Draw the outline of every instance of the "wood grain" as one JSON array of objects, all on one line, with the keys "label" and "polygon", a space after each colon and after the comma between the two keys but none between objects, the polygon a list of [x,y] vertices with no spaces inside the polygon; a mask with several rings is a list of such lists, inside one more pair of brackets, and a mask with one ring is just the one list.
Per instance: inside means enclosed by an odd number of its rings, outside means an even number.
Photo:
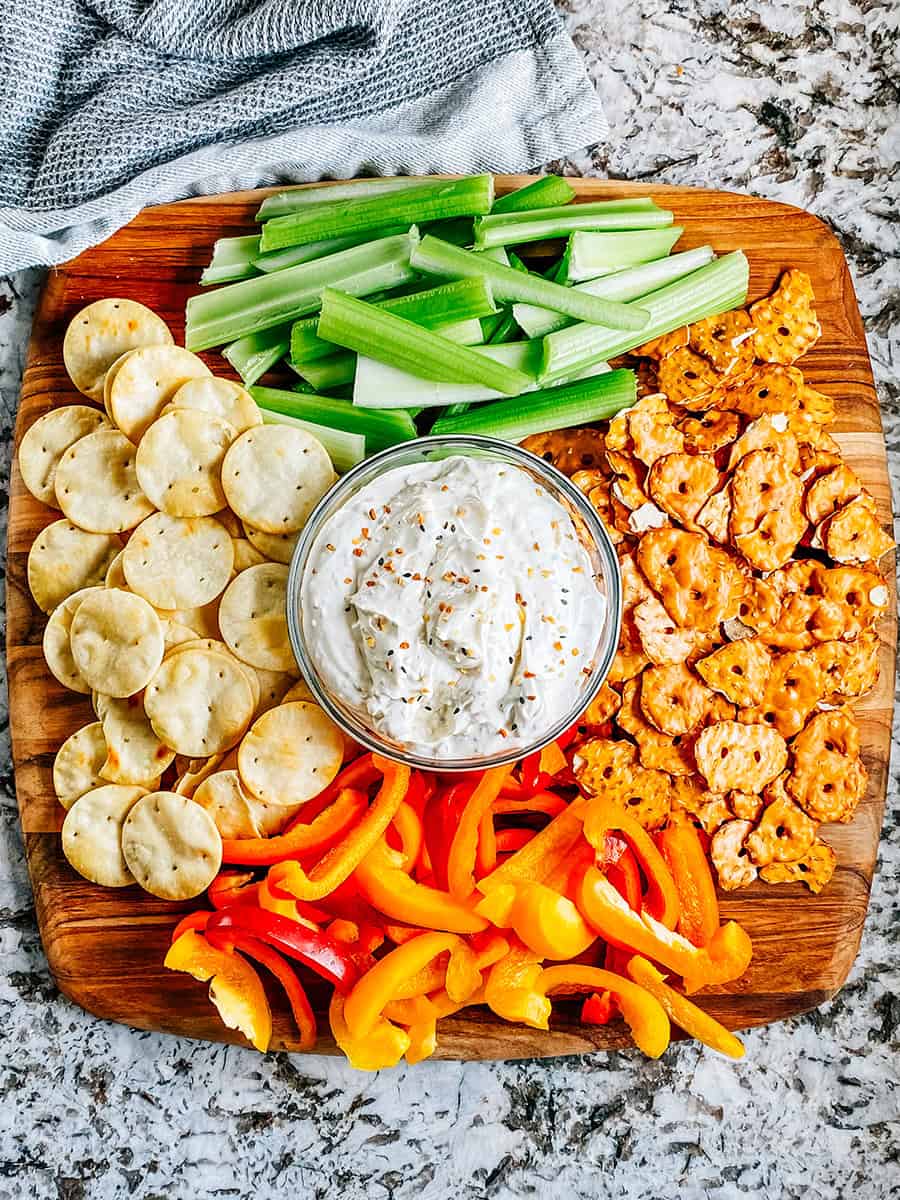
[{"label": "wood grain", "polygon": [[[64,814],[52,795],[52,757],[63,738],[91,718],[88,701],[61,689],[46,669],[39,649],[45,619],[30,600],[25,577],[26,555],[37,532],[57,515],[29,496],[14,464],[11,481],[8,556],[8,654],[12,740],[19,806],[40,928],[50,967],[63,993],[95,1015],[139,1027],[212,1040],[241,1040],[224,1029],[207,1001],[206,988],[161,966],[172,925],[191,905],[168,905],[132,888],[106,891],[76,876],[62,857],[58,832]],[[817,897],[798,884],[769,887],[761,883],[722,898],[723,913],[742,920],[754,940],[754,960],[744,979],[702,998],[703,1006],[733,1029],[763,1024],[816,1007],[842,986],[856,955],[867,907],[883,812],[889,748],[896,631],[894,592],[890,616],[883,621],[882,673],[877,689],[858,706],[869,790],[852,824],[824,829],[840,860],[833,882]],[[891,519],[884,441],[863,331],[849,272],[838,243],[824,224],[803,210],[731,193],[574,179],[581,200],[651,193],[686,228],[679,249],[710,243],[719,253],[743,247],[751,265],[750,299],[768,293],[785,267],[799,267],[812,277],[823,338],[800,365],[812,385],[837,399],[837,433],[848,459],[875,497],[884,523]],[[216,237],[249,232],[263,191],[196,199],[146,210],[106,242],[50,274],[35,321],[17,421],[16,446],[32,422],[59,402],[79,400],[62,367],[61,344],[66,325],[81,305],[110,294],[138,299],[161,313],[180,340],[185,306]],[[504,1023],[485,1010],[471,1009],[442,1022],[437,1057],[483,1059],[560,1055],[629,1044],[624,1026],[581,1027],[574,1008],[559,1003],[550,1034]],[[275,1048],[297,1047],[287,1009],[274,990]],[[526,177],[498,177],[499,192],[527,183]],[[218,374],[232,374],[213,351],[203,356]],[[335,1051],[323,1020],[319,1052]],[[322,1012],[324,991],[314,995]]]}]

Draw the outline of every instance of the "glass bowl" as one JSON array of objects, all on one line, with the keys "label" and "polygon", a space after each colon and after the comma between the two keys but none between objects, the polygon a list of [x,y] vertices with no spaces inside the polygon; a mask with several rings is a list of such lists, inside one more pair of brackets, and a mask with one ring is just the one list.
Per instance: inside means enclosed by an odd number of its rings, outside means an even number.
[{"label": "glass bowl", "polygon": [[[621,584],[617,558],[608,534],[593,506],[570,480],[544,460],[512,444],[494,438],[479,436],[446,435],[419,438],[390,448],[356,465],[332,487],[313,510],[292,555],[287,590],[287,622],[293,653],[315,699],[346,734],[372,751],[424,770],[444,772],[470,772],[514,762],[552,742],[575,723],[600,690],[609,670],[618,645],[621,617]],[[569,514],[592,563],[596,586],[606,602],[606,618],[585,674],[585,683],[571,703],[537,738],[514,742],[497,752],[463,758],[424,754],[390,738],[373,728],[369,714],[337,697],[321,678],[307,644],[301,613],[301,588],[307,564],[323,525],[360,489],[394,468],[446,458],[452,455],[476,457],[514,466],[530,474]]]}]

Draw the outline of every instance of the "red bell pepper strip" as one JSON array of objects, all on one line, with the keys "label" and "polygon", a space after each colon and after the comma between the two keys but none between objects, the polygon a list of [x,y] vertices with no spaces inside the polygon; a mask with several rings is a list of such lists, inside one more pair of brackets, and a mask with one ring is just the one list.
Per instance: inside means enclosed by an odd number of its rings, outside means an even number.
[{"label": "red bell pepper strip", "polygon": [[477,777],[470,777],[458,781],[442,792],[438,791],[427,805],[424,816],[424,840],[434,876],[434,885],[445,892],[448,888],[447,863],[450,847],[462,810],[476,788],[478,781]]},{"label": "red bell pepper strip", "polygon": [[344,993],[356,982],[359,972],[347,947],[321,931],[312,930],[277,914],[248,906],[233,907],[211,914],[207,929],[214,935],[219,931],[226,937],[232,934],[254,937],[287,955],[300,961]]},{"label": "red bell pepper strip", "polygon": [[540,750],[526,756],[521,762],[520,773],[520,779],[523,790],[527,793],[532,794],[538,790],[538,781],[540,773],[541,753]]},{"label": "red bell pepper strip", "polygon": [[179,921],[173,930],[171,937],[172,944],[184,934],[190,931],[204,931],[213,913],[206,910],[200,910],[186,915]]},{"label": "red bell pepper strip", "polygon": [[502,815],[544,813],[552,817],[557,815],[568,807],[568,803],[562,796],[555,792],[546,790],[541,790],[529,796],[508,796],[501,792],[501,796],[496,800],[493,806],[494,815]]},{"label": "red bell pepper strip", "polygon": [[627,842],[637,859],[647,883],[643,906],[654,918],[670,929],[676,928],[680,906],[675,882],[663,858],[652,839],[635,818],[614,802],[597,797],[588,802],[584,818],[584,836],[601,855],[606,852],[606,839],[611,831]]},{"label": "red bell pepper strip", "polygon": [[605,872],[610,881],[635,912],[641,912],[643,902],[641,875],[637,860],[632,850],[626,846],[623,852],[616,861],[605,868]]},{"label": "red bell pepper strip", "polygon": [[237,903],[257,903],[259,884],[253,882],[252,872],[241,872],[224,870],[219,873],[207,889],[207,897],[215,910]]}]

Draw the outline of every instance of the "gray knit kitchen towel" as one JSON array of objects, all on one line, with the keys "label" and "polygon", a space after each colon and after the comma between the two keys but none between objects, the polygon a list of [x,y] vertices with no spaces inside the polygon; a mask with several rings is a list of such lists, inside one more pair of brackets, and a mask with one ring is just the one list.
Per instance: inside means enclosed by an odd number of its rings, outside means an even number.
[{"label": "gray knit kitchen towel", "polygon": [[603,140],[609,129],[578,54],[549,0],[0,0],[0,274],[29,265],[59,263],[108,236],[146,204],[260,184],[371,174],[521,170]]}]

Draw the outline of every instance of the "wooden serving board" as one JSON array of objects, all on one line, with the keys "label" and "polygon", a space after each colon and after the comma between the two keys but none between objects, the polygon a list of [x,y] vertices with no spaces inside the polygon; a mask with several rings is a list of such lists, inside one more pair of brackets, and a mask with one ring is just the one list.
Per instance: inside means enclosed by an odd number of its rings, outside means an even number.
[{"label": "wooden serving board", "polygon": [[[58,516],[29,496],[14,463],[11,480],[8,556],[8,654],[12,742],[20,813],[40,929],[50,967],[62,992],[93,1014],[137,1027],[212,1040],[241,1040],[224,1029],[206,996],[206,987],[161,967],[169,935],[179,915],[197,905],[157,901],[135,887],[110,891],[91,884],[72,872],[61,853],[59,831],[64,813],[52,793],[51,770],[55,751],[69,733],[93,718],[88,701],[62,689],[45,667],[40,647],[45,618],[31,601],[26,582],[26,557],[37,531]],[[759,1025],[819,1006],[842,986],[856,955],[864,922],[882,820],[888,763],[896,632],[894,593],[890,616],[883,621],[882,672],[878,688],[857,707],[870,788],[852,823],[823,830],[838,854],[838,870],[823,894],[814,897],[800,884],[752,887],[722,897],[723,913],[745,924],[754,942],[754,961],[743,979],[700,998],[704,1006],[731,1029]],[[580,200],[651,194],[686,227],[679,249],[711,242],[718,253],[743,248],[751,261],[750,299],[769,293],[784,267],[800,267],[812,280],[824,335],[801,365],[811,385],[837,398],[837,434],[849,461],[876,499],[883,523],[890,520],[890,495],[881,422],[856,297],[840,246],[825,224],[800,209],[732,193],[573,179]],[[82,305],[110,294],[140,300],[162,315],[180,341],[186,299],[193,294],[216,237],[250,232],[263,191],[196,199],[148,209],[113,237],[50,274],[36,316],[17,420],[16,445],[34,420],[63,401],[81,401],[62,368],[61,345],[67,323]],[[489,1059],[568,1054],[629,1044],[623,1024],[582,1028],[575,1008],[559,1004],[550,1034],[506,1024],[484,1009],[469,1009],[440,1023],[438,1058]],[[296,1049],[292,1023],[278,993],[273,991],[276,1048]],[[500,193],[523,185],[528,177],[498,177]],[[216,373],[230,373],[214,351],[204,356]],[[323,1019],[319,1051],[335,1052]],[[892,582],[890,563],[881,564]]]}]

